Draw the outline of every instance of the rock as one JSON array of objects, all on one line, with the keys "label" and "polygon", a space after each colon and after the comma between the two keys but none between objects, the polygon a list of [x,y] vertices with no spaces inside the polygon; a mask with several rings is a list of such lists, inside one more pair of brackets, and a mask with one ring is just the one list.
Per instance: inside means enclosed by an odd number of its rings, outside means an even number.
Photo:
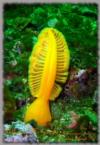
[{"label": "rock", "polygon": [[67,125],[67,128],[73,129],[77,128],[78,124],[78,119],[79,121],[80,116],[73,111],[70,111],[71,119],[71,123],[68,127]]},{"label": "rock", "polygon": [[85,97],[83,98],[90,96],[88,97],[93,96],[95,89],[96,91],[97,81],[97,70],[95,69],[90,68],[88,69],[71,69],[69,73],[69,77],[66,83],[62,93],[61,92],[61,96],[63,96],[66,101],[67,99],[67,101],[71,99],[71,98],[75,99],[79,99]]},{"label": "rock", "polygon": [[4,142],[11,143],[38,143],[38,141],[35,129],[29,124],[25,124],[24,122],[20,121],[15,121],[17,122],[12,122],[12,124],[5,124],[4,127]]}]

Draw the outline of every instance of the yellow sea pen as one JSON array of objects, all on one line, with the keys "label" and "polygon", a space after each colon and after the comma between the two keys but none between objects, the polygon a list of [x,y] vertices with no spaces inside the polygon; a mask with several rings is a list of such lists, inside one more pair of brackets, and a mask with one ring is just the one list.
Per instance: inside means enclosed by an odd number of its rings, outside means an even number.
[{"label": "yellow sea pen", "polygon": [[34,97],[38,97],[37,98],[29,107],[26,112],[25,117],[25,121],[35,120],[38,124],[39,125],[46,125],[48,121],[49,123],[51,120],[51,116],[49,108],[49,100],[53,100],[58,96],[62,89],[60,85],[60,83],[65,83],[68,73],[67,71],[69,66],[69,53],[67,45],[63,35],[60,32],[53,28],[46,28],[42,30],[38,37],[38,40],[34,47],[34,48],[30,57],[29,72],[29,85],[31,93]]}]

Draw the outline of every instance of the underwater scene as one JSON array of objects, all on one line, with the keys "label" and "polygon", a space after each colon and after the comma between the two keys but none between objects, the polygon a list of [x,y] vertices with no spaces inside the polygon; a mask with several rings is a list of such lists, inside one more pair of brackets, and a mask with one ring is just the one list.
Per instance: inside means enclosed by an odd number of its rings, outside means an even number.
[{"label": "underwater scene", "polygon": [[4,4],[3,11],[3,99],[4,103],[3,110],[3,142],[8,143],[98,143],[98,67],[98,8],[97,4],[82,4],[78,3],[74,4],[70,3],[58,3],[56,4],[38,3],[36,4]]}]

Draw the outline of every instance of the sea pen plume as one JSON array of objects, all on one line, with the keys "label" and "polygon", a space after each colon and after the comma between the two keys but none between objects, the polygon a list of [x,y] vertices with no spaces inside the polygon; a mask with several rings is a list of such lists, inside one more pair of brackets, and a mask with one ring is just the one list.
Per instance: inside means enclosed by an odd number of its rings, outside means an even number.
[{"label": "sea pen plume", "polygon": [[36,97],[36,100],[30,105],[26,111],[25,117],[25,121],[27,122],[31,120],[35,120],[36,121],[38,125],[45,125],[49,122],[51,121],[51,115],[49,107],[49,100],[55,100],[56,97],[58,97],[62,89],[61,85],[59,84],[64,84],[66,81],[68,75],[68,71],[69,65],[70,56],[67,44],[64,37],[62,33],[57,30],[53,28],[44,28],[40,33],[38,37],[38,40],[35,45],[31,54],[29,61],[29,79],[28,77],[29,82],[29,86],[32,96]]}]

